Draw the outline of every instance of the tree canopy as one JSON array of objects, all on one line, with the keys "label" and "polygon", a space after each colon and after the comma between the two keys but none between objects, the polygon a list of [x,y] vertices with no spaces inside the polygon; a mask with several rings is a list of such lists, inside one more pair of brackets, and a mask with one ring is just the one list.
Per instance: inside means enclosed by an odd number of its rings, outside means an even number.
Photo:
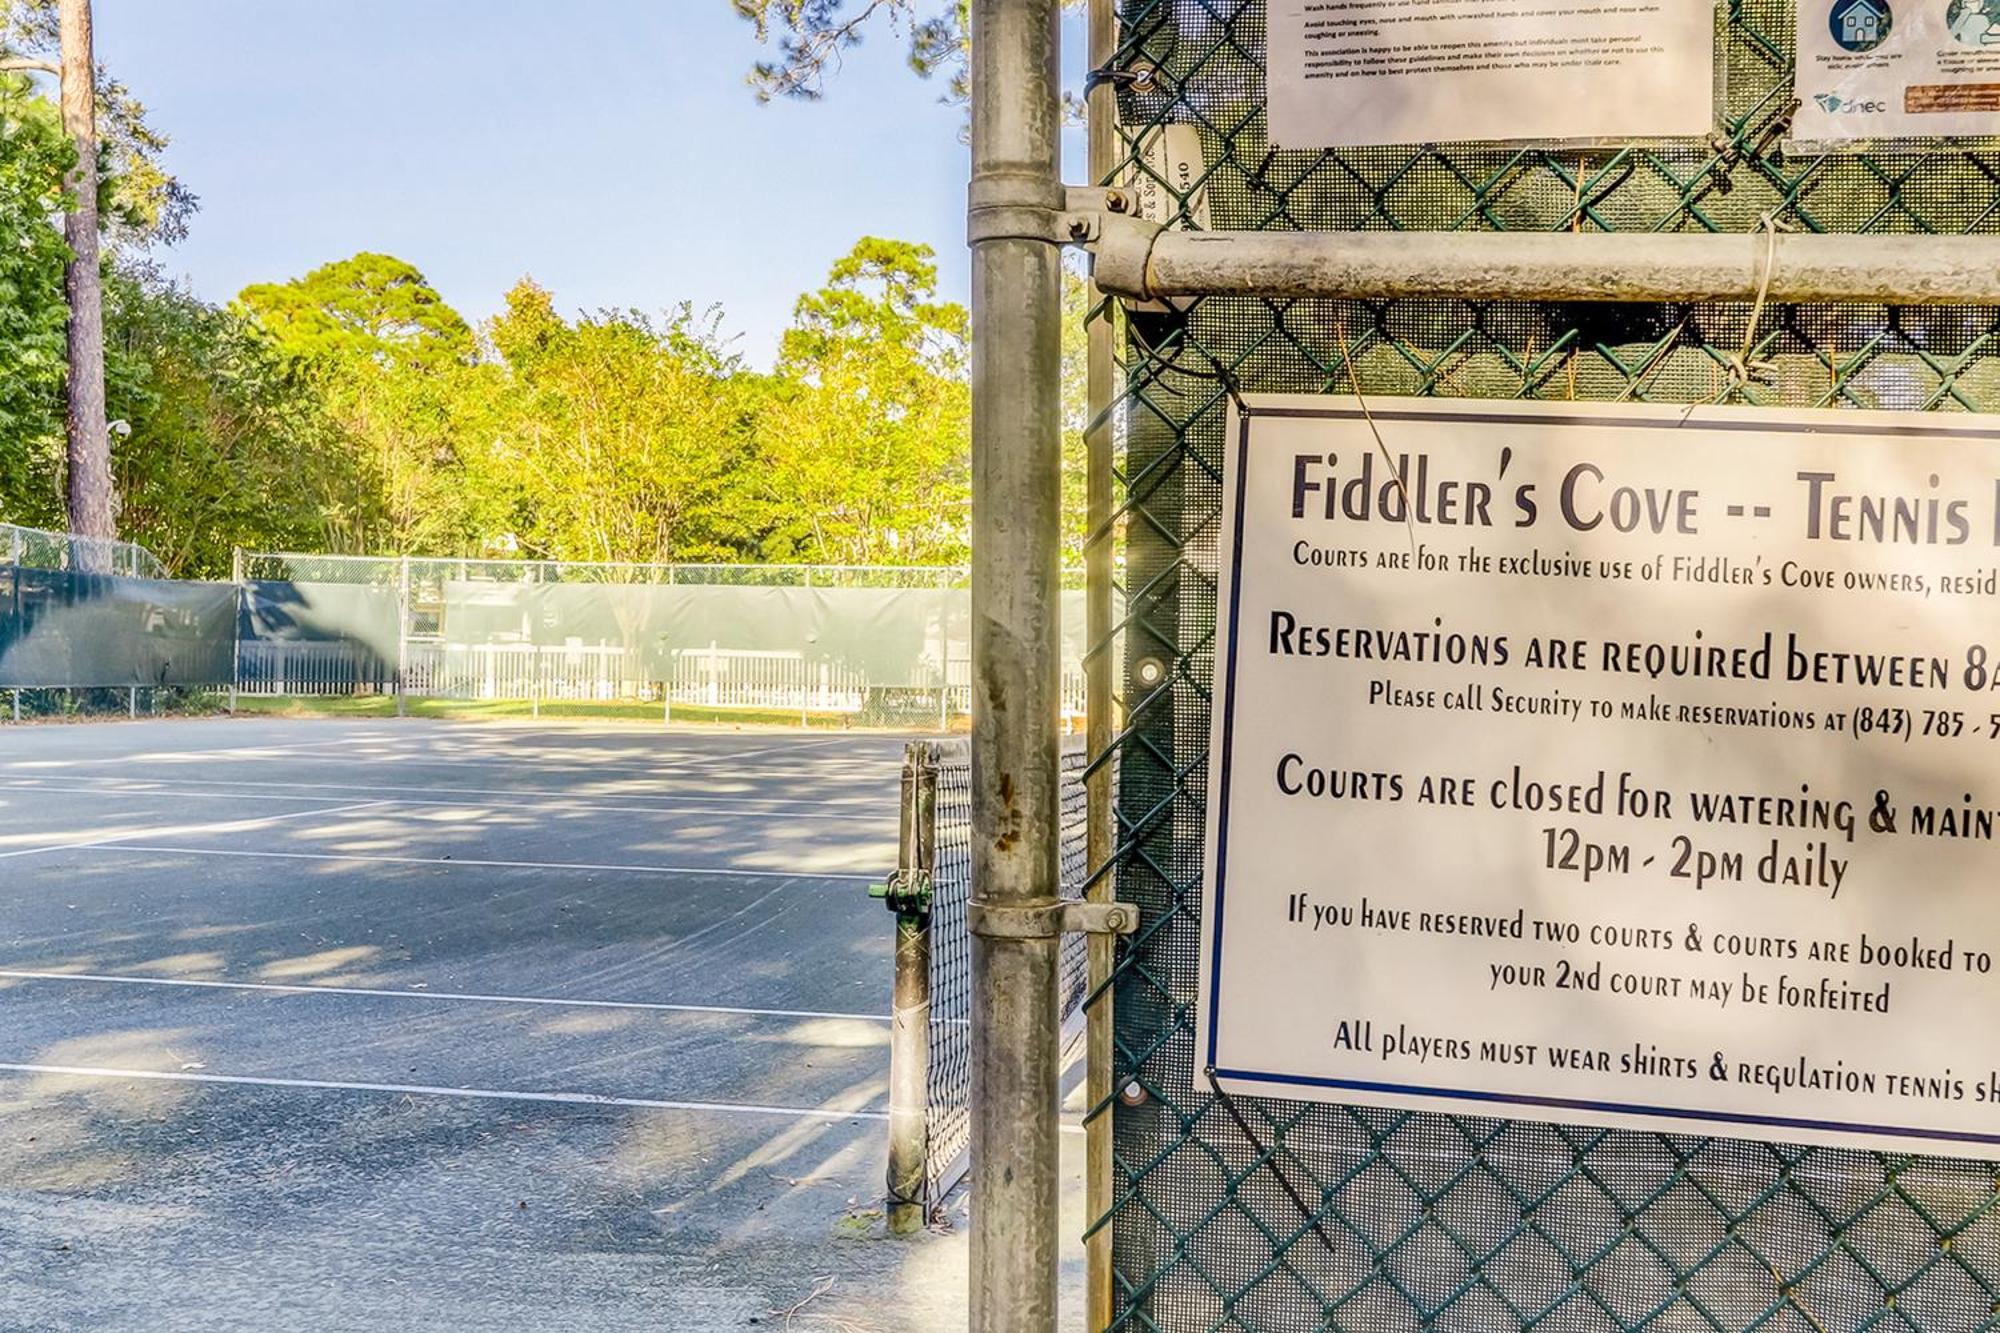
[{"label": "tree canopy", "polygon": [[65,359],[63,269],[69,251],[49,218],[61,209],[63,172],[74,158],[53,106],[36,94],[25,75],[0,75],[0,511],[20,515],[25,522],[46,523],[61,518],[60,491],[50,483],[60,465],[62,442],[61,388]]},{"label": "tree canopy", "polygon": [[473,332],[414,265],[386,254],[366,252],[324,265],[293,281],[251,285],[240,294],[238,302],[288,350],[305,358],[360,358],[423,365],[467,359],[473,352]]},{"label": "tree canopy", "polygon": [[[295,280],[251,285],[227,311],[209,307],[143,273],[122,280],[112,312],[120,356],[144,358],[114,379],[118,403],[137,403],[123,457],[134,497],[131,530],[183,567],[215,570],[228,547],[209,535],[233,523],[243,542],[302,541],[330,550],[641,561],[951,562],[966,555],[966,311],[938,297],[935,257],[926,246],[866,237],[832,266],[825,286],[801,296],[771,372],[748,369],[723,332],[721,312],[680,305],[657,315],[626,309],[566,317],[552,293],[525,278],[508,293],[501,314],[473,328],[411,263],[370,252],[324,265]],[[171,497],[169,464],[203,497]],[[241,502],[268,488],[275,503],[252,515]],[[212,390],[196,394],[199,367]]]},{"label": "tree canopy", "polygon": [[[556,294],[523,277],[492,319],[468,321],[407,258],[366,251],[246,288],[227,306],[205,301],[168,279],[149,248],[185,227],[194,199],[159,166],[160,137],[136,100],[103,73],[101,195],[115,202],[106,225],[106,397],[125,535],[155,548],[178,575],[226,575],[234,546],[355,553],[541,557],[566,560],[959,563],[967,557],[969,506],[968,312],[941,294],[935,253],[922,244],[865,236],[799,299],[770,369],[746,366],[716,309],[566,311]],[[0,73],[0,520],[63,526],[64,243],[56,222],[74,153],[47,90],[30,73]],[[763,31],[811,41],[794,54],[821,60],[871,21],[900,23],[923,70],[954,59],[963,35],[963,5],[912,0],[732,0]],[[54,0],[10,0],[0,12],[0,55],[45,52],[53,41]],[[1080,487],[1080,378],[1073,375],[1069,422],[1065,487]]]},{"label": "tree canopy", "polygon": [[[827,80],[846,50],[860,43],[873,28],[886,29],[904,38],[909,67],[921,77],[944,76],[951,100],[964,101],[968,93],[966,55],[970,24],[970,0],[729,0],[736,13],[753,24],[759,42],[776,45],[778,59],[754,63],[748,79],[759,100],[792,99],[817,100],[825,94]],[[1080,9],[1086,0],[1061,0],[1065,8]]]},{"label": "tree canopy", "polygon": [[[163,156],[170,140],[152,124],[147,108],[131,90],[100,63],[95,81],[100,161],[100,204],[113,241],[130,247],[183,238],[198,206],[198,198],[164,166]],[[0,7],[0,59],[54,59],[59,52],[58,0],[6,0]]]}]

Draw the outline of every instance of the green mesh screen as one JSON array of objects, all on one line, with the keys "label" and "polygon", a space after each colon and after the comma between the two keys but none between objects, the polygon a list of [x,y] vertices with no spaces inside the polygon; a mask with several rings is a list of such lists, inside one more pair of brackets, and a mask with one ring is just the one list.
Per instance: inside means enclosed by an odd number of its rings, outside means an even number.
[{"label": "green mesh screen", "polygon": [[[2000,405],[2000,317],[1991,309],[1801,306],[1738,305],[1529,305],[1440,300],[1371,302],[1205,299],[1181,309],[1124,318],[1122,707],[1115,839],[1120,895],[1143,905],[1143,929],[1121,948],[1116,978],[1115,1100],[1113,1202],[1114,1327],[1171,1330],[1886,1330],[1963,1331],[2000,1327],[2000,1178],[1989,1164],[1270,1101],[1218,1101],[1194,1064],[1191,1019],[1196,987],[1221,440],[1231,392],[1347,392],[1349,368],[1367,394],[1737,403],[1959,411]],[[1270,150],[1262,114],[1265,0],[1125,0],[1118,54],[1103,74],[1117,85],[1126,175],[1143,170],[1138,144],[1162,123],[1197,125],[1206,157],[1207,225],[1231,229],[1754,231],[1764,226],[1831,232],[1959,233],[1994,229],[2000,206],[2000,154],[1989,141],[1840,155],[1786,151],[1794,17],[1790,5],[1726,2],[1717,11],[1720,99],[1713,138],[1665,146],[1550,150],[1456,145],[1311,152]],[[1148,661],[1165,668],[1160,685],[1140,686]]]}]

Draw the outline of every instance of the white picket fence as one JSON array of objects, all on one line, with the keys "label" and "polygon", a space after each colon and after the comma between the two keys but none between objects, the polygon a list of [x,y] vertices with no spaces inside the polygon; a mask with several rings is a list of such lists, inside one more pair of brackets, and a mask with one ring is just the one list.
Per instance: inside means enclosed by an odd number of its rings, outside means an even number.
[{"label": "white picket fence", "polygon": [[346,696],[392,690],[395,665],[356,645],[340,643],[294,643],[239,640],[237,647],[236,691],[254,696]]}]

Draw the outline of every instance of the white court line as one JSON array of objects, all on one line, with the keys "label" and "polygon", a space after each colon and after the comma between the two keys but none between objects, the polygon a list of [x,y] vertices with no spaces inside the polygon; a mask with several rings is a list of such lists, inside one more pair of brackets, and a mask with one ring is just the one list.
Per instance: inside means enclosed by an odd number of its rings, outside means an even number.
[{"label": "white court line", "polygon": [[636,1098],[574,1092],[537,1092],[253,1076],[239,1076],[78,1066],[65,1066],[0,1062],[0,1071],[63,1076],[304,1089],[350,1091],[508,1101],[748,1114],[837,1121],[889,1119],[886,1111],[858,1110],[849,1111],[754,1104]]},{"label": "white court line", "polygon": [[80,850],[324,861],[559,870],[575,870],[670,875],[706,875],[742,878],[778,878],[808,880],[832,880],[875,883],[883,876],[853,873],[708,867],[681,867],[635,864],[550,862],[462,858],[409,857],[378,854],[317,853],[162,846],[122,842],[116,845],[85,844],[73,849]]},{"label": "white court line", "polygon": [[[542,795],[532,789],[502,789],[396,786],[373,783],[306,783],[272,779],[262,781],[206,779],[175,777],[158,781],[184,787],[216,786],[267,789],[275,785],[302,791],[317,790],[347,792],[392,792],[425,795],[460,795],[517,797]],[[872,807],[867,803],[846,803],[836,800],[687,793],[659,793],[661,800],[706,802],[729,801],[745,804],[820,807],[838,807],[863,814]],[[566,799],[558,793],[548,793],[552,799]],[[99,779],[103,781],[121,781],[117,779]],[[188,790],[189,795],[202,794]]]},{"label": "white court line", "polygon": [[134,839],[163,835],[188,834],[199,835],[254,831],[282,821],[313,816],[331,816],[373,808],[383,804],[378,800],[328,808],[324,806],[249,819],[199,825],[182,825],[131,830],[98,838],[0,852],[0,860],[52,852],[111,848]]},{"label": "white court line", "polygon": [[[598,813],[642,814],[678,817],[724,816],[853,821],[866,815],[858,809],[852,813],[754,809],[718,806],[674,808],[662,805],[642,806],[605,805],[558,796],[538,801],[509,801],[481,800],[479,808],[537,810],[559,809]],[[192,792],[164,786],[58,786],[39,779],[0,780],[0,791],[53,792],[114,796],[258,801],[324,801],[337,798],[326,796],[292,796],[262,792]],[[466,800],[385,798],[376,804],[391,806],[437,807],[460,808],[472,803]],[[893,811],[886,808],[877,814],[884,820],[892,817]]]},{"label": "white court line", "polygon": [[[517,769],[526,764],[548,773],[578,773],[598,777],[616,777],[665,780],[680,776],[702,778],[704,769],[771,752],[775,747],[706,756],[686,756],[643,767],[598,764],[572,750],[554,755],[460,756],[405,752],[371,757],[365,753],[365,743],[325,741],[290,747],[241,747],[232,751],[161,752],[67,760],[24,760],[0,766],[0,770],[39,770],[141,762],[192,763],[218,759],[246,762],[298,760],[302,755],[290,751],[330,748],[335,753],[302,757],[361,763],[376,763],[392,767],[429,764],[456,769]],[[841,766],[863,765],[886,772],[900,772],[900,758],[892,754],[851,756]],[[766,771],[765,776],[784,776],[781,772]]]},{"label": "white court line", "polygon": [[237,745],[207,749],[198,748],[179,750],[148,748],[114,754],[65,758],[34,759],[24,758],[0,765],[0,769],[36,769],[138,763],[150,760],[184,762],[247,757],[259,758],[281,756],[314,749],[323,749],[336,742],[317,740],[287,745]]},{"label": "white court line", "polygon": [[369,997],[500,1003],[504,1004],[736,1016],[845,1020],[885,1023],[894,1022],[890,1015],[821,1011],[629,1001],[619,1001],[325,985],[238,982],[138,976],[0,969],[0,978],[101,983],[144,986],[197,988],[304,995],[356,995]]}]

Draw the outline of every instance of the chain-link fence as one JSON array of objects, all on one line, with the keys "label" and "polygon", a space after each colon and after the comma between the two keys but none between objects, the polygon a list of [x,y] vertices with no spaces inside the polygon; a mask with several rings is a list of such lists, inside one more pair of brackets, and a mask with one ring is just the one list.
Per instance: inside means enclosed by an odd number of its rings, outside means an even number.
[{"label": "chain-link fence", "polygon": [[238,590],[232,584],[171,581],[158,558],[141,546],[0,524],[0,690],[6,691],[4,718],[15,722],[32,717],[96,715],[118,713],[202,711],[215,706],[215,690],[227,687],[232,677]]},{"label": "chain-link fence", "polygon": [[[1463,300],[1354,301],[1209,298],[1125,316],[1121,488],[1127,567],[1116,861],[1120,896],[1140,903],[1145,924],[1121,952],[1115,983],[1117,1098],[1095,1112],[1114,1115],[1113,1255],[1114,1327],[1155,1330],[1923,1330],[2000,1328],[2000,1167],[1968,1162],[1216,1096],[1197,1065],[1190,1027],[1196,992],[1222,430],[1235,391],[1734,403],[1956,411],[2000,408],[2000,312],[1982,307],[1511,304]],[[1791,4],[1738,0],[1717,7],[1718,127],[1709,140],[1585,149],[1441,145],[1314,152],[1271,149],[1264,117],[1264,0],[1122,0],[1118,54],[1098,76],[1116,84],[1125,180],[1170,203],[1168,224],[1232,229],[1646,231],[1992,232],[2000,223],[2000,150],[1989,140],[1829,154],[1788,150],[1795,14]],[[1186,180],[1147,165],[1147,142],[1169,124],[1195,127],[1204,159]]]},{"label": "chain-link fence", "polygon": [[169,577],[164,565],[149,549],[135,543],[92,538],[0,523],[0,562],[28,568],[114,574],[137,578],[164,579]]},{"label": "chain-link fence", "polygon": [[[777,565],[666,565],[243,553],[237,563],[246,598],[239,689],[251,695],[340,695],[398,692],[405,697],[530,704],[648,705],[664,712],[760,712],[785,718],[947,729],[969,712],[971,646],[967,572],[964,568]],[[1064,708],[1077,726],[1083,713],[1082,593],[1065,592]]]},{"label": "chain-link fence", "polygon": [[[927,1197],[933,1204],[944,1197],[966,1172],[970,1139],[972,968],[967,910],[971,895],[972,811],[970,752],[965,742],[921,743],[929,752],[923,769],[934,776],[934,843],[930,868],[930,975],[925,1137]],[[1067,898],[1082,898],[1087,866],[1086,756],[1080,747],[1069,747],[1062,754],[1060,872],[1061,894]],[[1087,964],[1084,936],[1068,935],[1061,945],[1058,1003],[1065,1069],[1080,1074]]]}]

